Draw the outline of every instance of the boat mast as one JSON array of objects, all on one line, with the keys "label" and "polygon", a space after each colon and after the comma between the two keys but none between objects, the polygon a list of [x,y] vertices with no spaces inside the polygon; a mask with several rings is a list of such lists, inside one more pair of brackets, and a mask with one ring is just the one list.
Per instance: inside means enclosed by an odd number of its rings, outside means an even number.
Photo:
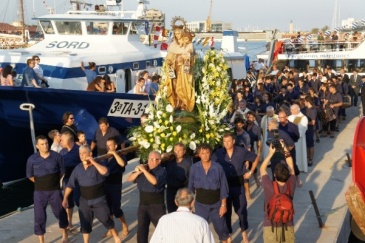
[{"label": "boat mast", "polygon": [[23,43],[27,42],[24,40],[26,39],[25,36],[25,24],[24,9],[24,5],[23,0],[19,0],[20,7],[21,21],[22,33],[22,37]]}]

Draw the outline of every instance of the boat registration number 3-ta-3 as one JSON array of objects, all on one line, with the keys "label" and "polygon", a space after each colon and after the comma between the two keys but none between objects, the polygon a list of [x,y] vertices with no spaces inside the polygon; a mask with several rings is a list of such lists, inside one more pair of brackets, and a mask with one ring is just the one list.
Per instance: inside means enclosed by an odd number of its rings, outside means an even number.
[{"label": "boat registration number 3-ta-3", "polygon": [[150,101],[146,100],[132,100],[118,99],[114,99],[113,103],[112,103],[108,113],[108,116],[121,117],[140,118],[143,113],[144,113],[147,106],[149,105]]}]

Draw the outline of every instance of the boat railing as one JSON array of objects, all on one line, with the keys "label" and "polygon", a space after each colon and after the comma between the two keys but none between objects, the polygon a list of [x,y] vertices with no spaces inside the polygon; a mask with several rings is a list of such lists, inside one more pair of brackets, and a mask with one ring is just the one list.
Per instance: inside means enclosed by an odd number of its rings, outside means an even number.
[{"label": "boat railing", "polygon": [[112,16],[121,17],[125,17],[130,18],[137,13],[134,11],[97,11],[78,11],[70,10],[72,11],[68,11],[67,14],[74,14],[91,15]]},{"label": "boat railing", "polygon": [[362,42],[357,41],[355,42],[345,41],[327,42],[315,41],[317,42],[305,43],[296,43],[288,42],[283,44],[283,53],[288,54],[312,53],[315,52],[329,52],[346,51],[350,51],[356,49]]}]

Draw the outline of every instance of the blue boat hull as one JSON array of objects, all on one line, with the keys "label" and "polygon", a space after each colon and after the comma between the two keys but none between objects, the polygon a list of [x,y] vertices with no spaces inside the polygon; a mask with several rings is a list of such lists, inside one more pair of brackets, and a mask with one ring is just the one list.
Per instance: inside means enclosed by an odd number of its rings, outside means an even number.
[{"label": "blue boat hull", "polygon": [[103,93],[82,91],[49,89],[44,89],[13,87],[0,87],[0,180],[5,182],[25,177],[26,163],[27,159],[34,151],[31,137],[29,112],[19,109],[20,105],[24,103],[31,103],[35,105],[33,112],[33,116],[35,131],[35,135],[47,135],[50,130],[55,129],[61,130],[62,124],[62,116],[64,112],[69,111],[73,112],[75,116],[75,121],[78,129],[86,132],[86,136],[89,141],[92,139],[94,131],[98,126],[97,122],[100,117],[107,117],[111,126],[116,128],[123,133],[127,128],[140,124],[140,118],[130,118],[114,116],[108,116],[109,111],[113,110],[112,105],[115,99],[127,100],[144,101],[149,100],[148,96],[135,95],[131,94]]}]

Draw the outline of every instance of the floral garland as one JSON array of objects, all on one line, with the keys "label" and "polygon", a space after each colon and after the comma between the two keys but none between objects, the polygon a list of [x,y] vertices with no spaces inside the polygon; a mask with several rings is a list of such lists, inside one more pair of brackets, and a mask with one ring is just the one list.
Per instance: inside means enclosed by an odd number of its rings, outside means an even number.
[{"label": "floral garland", "polygon": [[159,91],[155,98],[155,102],[148,107],[145,112],[149,114],[147,121],[139,127],[131,128],[129,134],[133,145],[141,145],[137,153],[141,158],[146,159],[150,151],[156,150],[162,153],[168,152],[172,152],[174,144],[181,142],[194,152],[198,144],[203,143],[207,143],[214,147],[220,142],[224,133],[230,130],[229,126],[221,122],[228,112],[228,108],[232,100],[228,93],[229,77],[227,71],[228,67],[225,62],[223,55],[212,50],[206,52],[202,61],[198,59],[194,67],[194,77],[196,84],[196,108],[192,113],[184,112],[176,113],[167,98],[166,75],[166,64],[162,69],[162,78]]}]

